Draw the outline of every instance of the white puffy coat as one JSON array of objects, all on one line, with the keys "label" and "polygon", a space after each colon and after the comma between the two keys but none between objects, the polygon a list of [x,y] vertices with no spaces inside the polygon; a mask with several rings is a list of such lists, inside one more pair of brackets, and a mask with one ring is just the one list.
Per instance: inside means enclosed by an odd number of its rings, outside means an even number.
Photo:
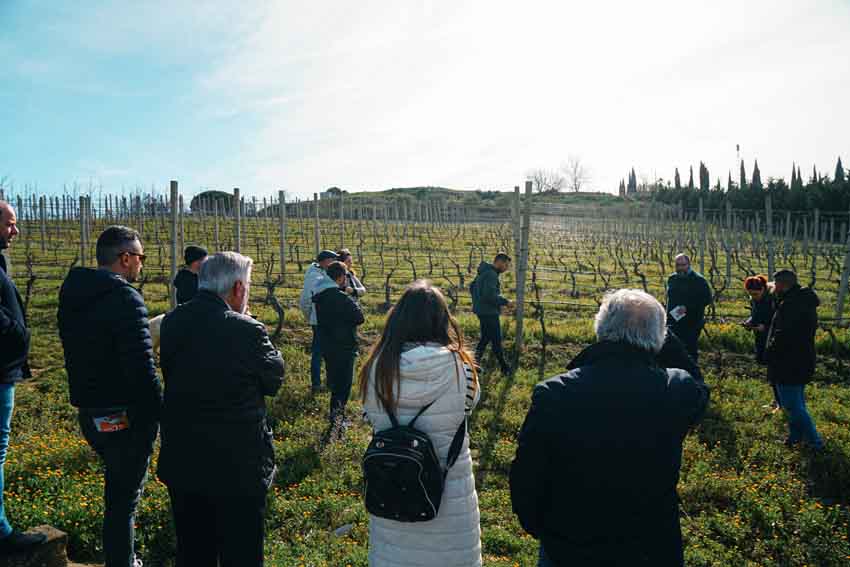
[{"label": "white puffy coat", "polygon": [[[369,564],[373,567],[473,567],[482,565],[479,508],[467,434],[457,461],[448,473],[437,518],[427,522],[406,523],[370,516]],[[403,352],[400,363],[400,385],[397,414],[400,424],[407,424],[424,405],[435,402],[417,421],[415,427],[430,436],[444,468],[452,439],[463,419],[465,411],[471,411],[480,398],[480,389],[468,390],[472,375],[455,354],[442,345],[428,344],[411,347]],[[376,400],[374,392],[374,369],[372,369],[368,397],[365,404],[365,411],[375,431],[391,428],[390,418]]]}]

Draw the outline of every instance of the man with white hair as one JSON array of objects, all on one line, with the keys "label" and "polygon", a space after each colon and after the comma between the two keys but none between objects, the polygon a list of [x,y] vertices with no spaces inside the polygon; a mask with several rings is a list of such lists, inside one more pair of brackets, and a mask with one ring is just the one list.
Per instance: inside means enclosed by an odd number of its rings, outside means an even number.
[{"label": "man with white hair", "polygon": [[265,396],[273,396],[283,383],[284,363],[280,353],[271,342],[263,324],[246,315],[253,263],[251,258],[230,251],[209,256],[200,269],[198,293],[192,300],[179,306],[164,318],[161,328],[160,358],[165,384],[158,477],[168,486],[177,534],[177,567],[204,567],[227,566],[254,567],[263,565],[264,520],[266,493],[272,482],[275,470],[271,431],[266,422]]},{"label": "man with white hair", "polygon": [[520,433],[516,455],[509,474],[513,508],[525,530],[541,542],[539,567],[617,565],[665,567],[684,565],[677,492],[678,464],[682,442],[689,428],[700,420],[708,403],[708,387],[683,370],[659,368],[656,358],[665,341],[665,309],[654,297],[642,291],[627,289],[607,294],[594,321],[598,341],[579,354],[584,363],[572,370],[535,386],[532,403]]}]

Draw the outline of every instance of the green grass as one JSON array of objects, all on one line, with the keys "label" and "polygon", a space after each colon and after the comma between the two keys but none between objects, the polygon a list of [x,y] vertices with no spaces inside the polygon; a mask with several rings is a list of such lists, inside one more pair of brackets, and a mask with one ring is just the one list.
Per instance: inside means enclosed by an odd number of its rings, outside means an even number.
[{"label": "green grass", "polygon": [[[782,565],[840,566],[849,562],[848,525],[850,521],[850,393],[847,355],[850,345],[846,329],[835,329],[836,344],[824,330],[818,333],[819,364],[815,382],[808,388],[809,408],[828,445],[824,454],[814,456],[803,450],[787,450],[780,442],[786,430],[782,416],[761,409],[772,397],[762,369],[751,361],[752,336],[728,319],[711,322],[702,341],[702,366],[713,393],[707,419],[686,439],[680,489],[688,566]],[[287,307],[284,334],[279,343],[287,363],[286,384],[269,404],[279,473],[268,500],[266,548],[269,566],[366,566],[369,520],[360,498],[360,458],[369,440],[369,428],[358,422],[343,442],[325,447],[321,442],[328,402],[327,394],[309,397],[309,332],[294,304],[301,278],[293,261],[289,283],[275,292]],[[56,292],[64,268],[36,263],[37,278],[30,301],[34,379],[18,387],[9,459],[6,466],[8,512],[14,524],[23,527],[49,523],[70,534],[69,554],[78,561],[101,558],[102,471],[96,457],[81,438],[73,409],[68,405],[67,382],[55,324]],[[541,325],[532,318],[525,325],[526,350],[516,376],[504,380],[488,361],[482,378],[483,396],[470,427],[481,513],[485,566],[535,565],[537,543],[523,533],[511,511],[507,476],[533,385],[543,377],[562,371],[571,357],[594,339],[591,320],[596,291],[576,300],[585,307],[546,305],[547,352],[541,371]],[[175,543],[166,489],[151,474],[138,518],[140,550],[147,565],[167,565]],[[435,229],[430,238],[442,265],[446,253],[461,263],[467,286],[473,276],[466,271],[472,245],[490,252],[502,240],[498,229],[468,227],[455,239],[453,228]],[[367,322],[360,331],[368,344],[381,330],[384,277],[395,264],[395,253],[385,252],[385,272],[373,250],[366,258]],[[167,309],[165,286],[151,279],[143,290],[153,314]],[[458,316],[469,341],[477,337],[477,321],[469,311],[468,297],[460,295]],[[275,313],[261,302],[265,290],[255,284],[252,311],[271,326]],[[412,275],[403,260],[390,282],[394,299]],[[588,259],[605,248],[590,235],[574,240]],[[743,314],[744,297],[735,290],[722,307]],[[276,245],[260,247],[255,283],[263,280],[261,268]],[[23,289],[22,248],[15,249],[16,279]],[[428,275],[428,259],[418,249],[415,264],[419,275]],[[560,295],[567,286],[559,276],[548,289]],[[332,531],[348,523],[354,528],[339,538]],[[504,324],[508,347],[514,342],[513,326]],[[402,249],[412,236],[386,242]],[[442,285],[440,263],[431,276]],[[546,242],[537,244],[540,257],[546,257]],[[507,274],[505,286],[511,296],[512,276]],[[146,246],[157,254],[154,238]],[[253,245],[242,249],[256,257]],[[155,256],[149,273],[157,274]],[[356,399],[350,411],[360,412]]]}]

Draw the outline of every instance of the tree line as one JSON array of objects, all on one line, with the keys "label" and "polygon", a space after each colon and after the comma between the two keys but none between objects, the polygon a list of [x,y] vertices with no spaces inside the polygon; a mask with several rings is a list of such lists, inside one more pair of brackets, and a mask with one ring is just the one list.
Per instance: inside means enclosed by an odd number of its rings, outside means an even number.
[{"label": "tree line", "polygon": [[770,193],[774,209],[782,210],[802,210],[819,209],[824,212],[847,212],[850,208],[850,176],[839,157],[832,177],[822,174],[814,167],[809,177],[804,177],[799,164],[792,164],[792,174],[790,183],[783,178],[769,178],[763,182],[756,159],[749,179],[742,159],[737,180],[729,172],[725,187],[719,176],[712,185],[708,168],[701,162],[695,179],[693,167],[690,168],[687,183],[682,181],[678,168],[675,168],[673,181],[660,179],[652,183],[639,182],[633,168],[629,173],[627,179],[621,180],[619,190],[620,196],[640,198],[648,196],[657,201],[669,204],[682,204],[686,208],[696,208],[701,196],[705,208],[724,208],[729,201],[734,209],[759,210],[764,209],[764,195]]}]

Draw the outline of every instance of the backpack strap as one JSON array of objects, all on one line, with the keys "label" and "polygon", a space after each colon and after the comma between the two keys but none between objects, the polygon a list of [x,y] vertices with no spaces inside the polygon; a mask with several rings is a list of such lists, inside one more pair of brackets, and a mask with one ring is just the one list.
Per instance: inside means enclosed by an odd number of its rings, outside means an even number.
[{"label": "backpack strap", "polygon": [[460,453],[467,431],[467,426],[468,418],[464,414],[464,418],[453,438],[452,441],[447,458],[447,466],[444,472],[444,479],[447,474],[449,469],[454,465]]},{"label": "backpack strap", "polygon": [[[413,427],[418,418],[434,404],[436,400],[435,400],[420,409],[411,421],[406,425],[409,427]],[[398,426],[397,420],[390,418],[393,422],[394,427]]]}]

